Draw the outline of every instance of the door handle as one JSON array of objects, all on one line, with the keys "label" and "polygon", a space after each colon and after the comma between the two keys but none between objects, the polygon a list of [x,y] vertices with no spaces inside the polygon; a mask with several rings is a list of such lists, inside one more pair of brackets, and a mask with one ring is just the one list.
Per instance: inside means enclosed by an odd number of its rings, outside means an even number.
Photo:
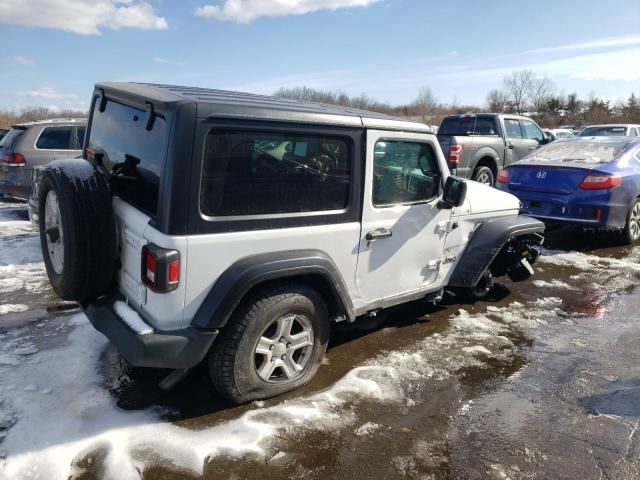
[{"label": "door handle", "polygon": [[378,229],[371,231],[366,234],[365,238],[369,244],[374,241],[381,239],[388,238],[392,236],[392,232],[390,229],[382,228],[378,228]]},{"label": "door handle", "polygon": [[529,149],[530,151],[534,150],[538,148],[537,146],[533,146],[529,147]]}]

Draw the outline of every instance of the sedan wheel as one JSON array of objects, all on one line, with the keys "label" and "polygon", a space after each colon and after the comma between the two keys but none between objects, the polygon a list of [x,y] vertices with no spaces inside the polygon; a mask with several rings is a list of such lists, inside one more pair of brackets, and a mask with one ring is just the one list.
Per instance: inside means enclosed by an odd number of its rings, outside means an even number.
[{"label": "sedan wheel", "polygon": [[637,199],[634,203],[630,209],[628,214],[627,221],[624,232],[625,241],[629,244],[637,242],[640,238],[640,199]]}]

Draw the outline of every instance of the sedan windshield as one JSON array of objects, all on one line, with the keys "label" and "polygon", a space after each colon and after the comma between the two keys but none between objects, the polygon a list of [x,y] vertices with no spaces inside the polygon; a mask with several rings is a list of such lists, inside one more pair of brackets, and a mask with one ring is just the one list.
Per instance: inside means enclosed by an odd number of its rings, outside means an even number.
[{"label": "sedan windshield", "polygon": [[581,132],[579,136],[583,137],[588,136],[626,136],[627,132],[627,127],[621,126],[603,126],[601,127],[590,127],[586,128]]}]

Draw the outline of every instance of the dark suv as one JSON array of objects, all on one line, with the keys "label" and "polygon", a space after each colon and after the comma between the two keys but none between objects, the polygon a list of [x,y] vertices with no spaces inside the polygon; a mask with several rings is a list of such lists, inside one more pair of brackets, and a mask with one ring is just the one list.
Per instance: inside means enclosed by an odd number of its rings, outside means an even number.
[{"label": "dark suv", "polygon": [[57,158],[66,158],[80,155],[84,138],[86,126],[86,119],[53,119],[13,125],[11,129],[0,142],[0,195],[7,195],[25,200],[30,197],[32,189],[32,174],[35,167],[46,165]]}]

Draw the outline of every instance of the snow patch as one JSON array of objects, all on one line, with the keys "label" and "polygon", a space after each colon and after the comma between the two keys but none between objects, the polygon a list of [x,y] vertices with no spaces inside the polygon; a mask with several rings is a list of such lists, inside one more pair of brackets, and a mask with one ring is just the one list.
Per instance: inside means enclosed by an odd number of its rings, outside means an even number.
[{"label": "snow patch", "polygon": [[114,310],[123,321],[133,330],[139,334],[142,335],[153,333],[153,329],[149,325],[144,322],[137,312],[121,301],[116,301],[114,304]]},{"label": "snow patch", "polygon": [[355,435],[361,437],[370,435],[381,427],[380,425],[372,422],[367,422],[356,429],[354,432]]},{"label": "snow patch", "polygon": [[475,354],[480,354],[488,356],[489,356],[493,355],[491,351],[485,347],[481,345],[474,345],[476,346],[465,347],[464,346],[462,350],[468,353]]},{"label": "snow patch", "polygon": [[5,305],[0,305],[0,315],[4,315],[9,313],[13,313],[22,312],[29,310],[29,306],[22,304],[3,304]]},{"label": "snow patch", "polygon": [[567,290],[578,290],[577,288],[570,285],[562,281],[555,279],[550,281],[540,280],[533,280],[531,283],[535,286],[541,288],[566,289]]}]

